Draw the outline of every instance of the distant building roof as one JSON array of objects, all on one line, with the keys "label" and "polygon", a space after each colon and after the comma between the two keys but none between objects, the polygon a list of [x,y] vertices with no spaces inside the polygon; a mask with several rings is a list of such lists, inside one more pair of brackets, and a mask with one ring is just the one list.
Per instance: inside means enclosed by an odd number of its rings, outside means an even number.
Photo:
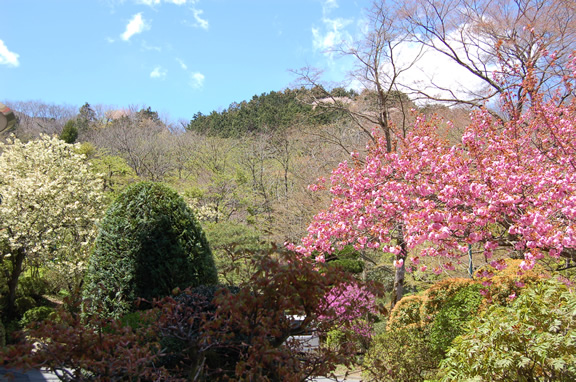
[{"label": "distant building roof", "polygon": [[0,132],[5,131],[3,130],[8,130],[14,126],[16,122],[16,118],[12,110],[4,104],[0,103]]}]

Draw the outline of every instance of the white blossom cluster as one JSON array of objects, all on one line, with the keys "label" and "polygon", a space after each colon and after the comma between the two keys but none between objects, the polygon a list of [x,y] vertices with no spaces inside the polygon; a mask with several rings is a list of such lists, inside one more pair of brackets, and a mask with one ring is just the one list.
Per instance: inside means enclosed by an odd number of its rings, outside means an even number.
[{"label": "white blossom cluster", "polygon": [[224,214],[219,210],[217,204],[213,202],[201,203],[198,199],[194,198],[186,198],[186,202],[193,212],[196,219],[200,222],[208,222],[221,220],[225,218]]},{"label": "white blossom cluster", "polygon": [[0,256],[9,257],[18,252],[26,252],[25,265],[38,267],[59,268],[63,271],[74,274],[82,271],[91,246],[97,233],[97,222],[103,214],[104,206],[104,197],[101,177],[92,172],[84,155],[78,154],[76,145],[70,145],[57,138],[44,135],[37,140],[24,143],[16,139],[0,145]]}]

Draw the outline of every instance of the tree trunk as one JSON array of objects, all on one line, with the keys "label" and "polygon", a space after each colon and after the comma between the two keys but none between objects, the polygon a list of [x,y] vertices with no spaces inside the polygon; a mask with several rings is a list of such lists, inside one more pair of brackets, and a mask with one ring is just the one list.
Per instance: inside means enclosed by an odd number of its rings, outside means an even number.
[{"label": "tree trunk", "polygon": [[400,245],[401,251],[396,257],[396,262],[402,261],[400,266],[396,267],[394,283],[394,288],[391,301],[390,310],[392,310],[396,303],[402,299],[404,291],[405,271],[405,264],[407,256],[407,249],[406,244],[403,239],[403,232],[400,228]]},{"label": "tree trunk", "polygon": [[16,306],[15,308],[16,292],[19,278],[22,272],[23,262],[24,261],[26,252],[24,248],[19,248],[17,252],[11,257],[12,267],[8,282],[8,298],[6,310],[6,315],[8,319],[13,319],[16,315]]}]

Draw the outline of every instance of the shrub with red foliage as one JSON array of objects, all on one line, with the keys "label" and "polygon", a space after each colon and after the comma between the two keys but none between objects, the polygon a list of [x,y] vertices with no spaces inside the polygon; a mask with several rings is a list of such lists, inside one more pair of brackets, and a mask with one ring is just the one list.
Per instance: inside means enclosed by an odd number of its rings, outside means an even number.
[{"label": "shrub with red foliage", "polygon": [[[246,284],[238,288],[201,287],[181,292],[154,302],[151,310],[136,313],[123,319],[132,326],[124,324],[119,320],[104,320],[96,314],[81,315],[61,311],[55,320],[42,322],[24,332],[20,343],[7,349],[0,357],[5,365],[29,368],[45,367],[62,376],[62,380],[87,381],[147,380],[156,381],[209,381],[232,380],[269,381],[302,381],[313,375],[329,375],[340,364],[351,365],[354,353],[341,350],[337,353],[321,345],[318,349],[303,351],[302,342],[293,336],[312,331],[321,336],[336,327],[347,327],[353,330],[351,317],[366,317],[378,307],[370,299],[378,296],[381,289],[372,284],[361,285],[349,274],[337,269],[324,270],[311,260],[291,253],[279,254],[271,252],[268,256],[258,259],[259,269]],[[336,303],[326,298],[332,290],[356,285],[369,299],[353,299],[347,304]],[[304,319],[295,321],[294,314]]]}]

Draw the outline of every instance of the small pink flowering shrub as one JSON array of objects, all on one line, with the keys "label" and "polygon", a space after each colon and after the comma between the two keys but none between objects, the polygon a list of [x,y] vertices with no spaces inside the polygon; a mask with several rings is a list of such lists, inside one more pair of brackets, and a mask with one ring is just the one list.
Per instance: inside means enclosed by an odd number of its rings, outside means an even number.
[{"label": "small pink flowering shrub", "polygon": [[[325,300],[320,307],[321,310],[327,310],[331,307],[331,313],[335,317],[319,316],[320,321],[327,318],[339,321],[341,325],[353,330],[361,337],[371,337],[371,327],[369,323],[375,316],[381,313],[383,308],[377,301],[377,297],[367,288],[354,283],[347,284],[338,286],[334,288],[325,296]],[[349,309],[354,305],[362,306],[363,310],[357,309]]]},{"label": "small pink flowering shrub", "polygon": [[335,329],[329,332],[327,338],[327,345],[336,349],[349,348],[355,348],[356,352],[362,352],[368,348],[373,332],[373,324],[378,315],[382,314],[384,309],[382,305],[378,303],[378,297],[367,288],[354,283],[349,283],[332,288],[330,292],[325,296],[324,302],[320,305],[320,309],[331,313],[328,315],[319,316],[319,321],[332,321],[335,325]]}]

